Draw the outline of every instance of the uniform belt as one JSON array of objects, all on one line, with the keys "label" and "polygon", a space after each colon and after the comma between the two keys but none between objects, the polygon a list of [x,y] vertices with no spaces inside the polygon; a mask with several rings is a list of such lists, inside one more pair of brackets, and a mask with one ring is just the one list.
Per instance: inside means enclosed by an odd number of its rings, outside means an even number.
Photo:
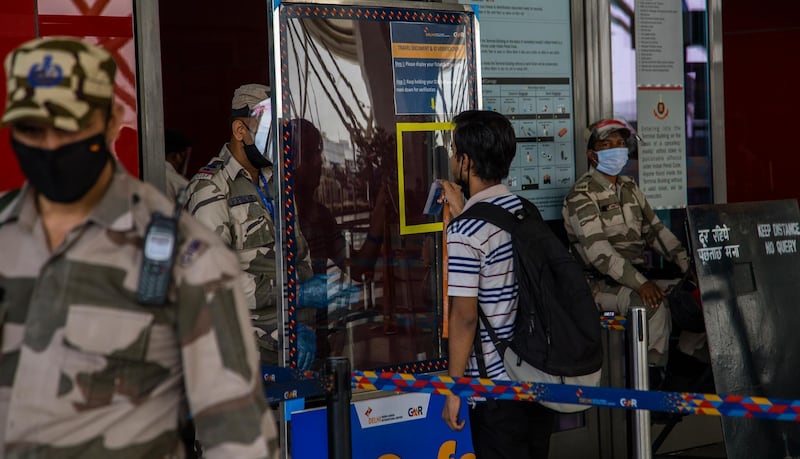
[{"label": "uniform belt", "polygon": [[[599,281],[600,280],[611,286],[617,286],[621,284],[609,275],[602,273],[594,267],[583,270],[587,279]],[[658,271],[643,265],[633,264],[634,268],[647,278],[657,278],[656,272]]]}]

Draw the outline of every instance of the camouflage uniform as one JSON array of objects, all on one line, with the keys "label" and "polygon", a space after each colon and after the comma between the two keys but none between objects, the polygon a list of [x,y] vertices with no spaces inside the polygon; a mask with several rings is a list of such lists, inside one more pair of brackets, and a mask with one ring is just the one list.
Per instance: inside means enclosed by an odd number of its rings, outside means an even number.
[{"label": "camouflage uniform", "polygon": [[[649,246],[666,259],[678,265],[683,273],[689,268],[689,258],[681,243],[661,222],[632,178],[625,176],[618,176],[616,185],[612,184],[598,171],[592,169],[577,180],[564,202],[562,213],[570,245],[587,267],[599,275],[590,275],[590,281],[596,300],[603,310],[625,314],[630,306],[644,305],[637,291],[648,280],[635,266],[644,264],[644,249]],[[655,309],[648,308],[650,363],[664,365],[668,349],[671,324],[669,310],[662,306]],[[678,281],[674,279],[669,281],[653,280],[664,290]]]},{"label": "camouflage uniform", "polygon": [[186,215],[180,219],[180,242],[169,303],[163,306],[142,306],[134,300],[142,257],[143,236],[152,212],[170,213],[172,205],[152,187],[134,180],[118,165],[112,184],[85,224],[70,233],[62,246],[50,254],[37,212],[33,191],[27,188],[0,216],[0,291],[4,292],[0,305],[2,324],[2,356],[0,360],[0,425],[5,425],[5,457],[169,457],[181,453],[177,430],[181,404],[187,398],[208,457],[265,457],[267,452],[262,426],[273,427],[266,419],[255,349],[243,297],[237,283],[241,274],[234,257],[216,236]]},{"label": "camouflage uniform", "polygon": [[175,200],[182,189],[186,188],[188,181],[185,177],[177,172],[174,167],[169,161],[165,161],[165,193],[170,199]]},{"label": "camouflage uniform", "polygon": [[[150,307],[136,302],[145,231],[154,211],[170,215],[173,205],[154,188],[131,177],[118,162],[111,159],[114,171],[104,192],[83,221],[69,231],[59,246],[52,250],[35,191],[28,183],[0,213],[0,393],[0,458],[71,457],[102,458],[183,457],[184,451],[178,434],[179,422],[191,411],[207,457],[268,457],[267,436],[275,437],[274,425],[263,397],[256,350],[239,281],[243,275],[234,256],[218,237],[187,215],[181,216],[178,227],[177,255],[167,303]],[[8,97],[3,124],[35,119],[66,132],[80,132],[96,108],[111,108],[116,63],[105,50],[73,39],[56,37],[39,39],[20,45],[6,60]]]},{"label": "camouflage uniform", "polygon": [[[218,157],[214,158],[191,179],[187,190],[189,197],[187,208],[198,220],[219,234],[226,243],[237,252],[241,268],[246,272],[244,288],[253,321],[259,335],[262,358],[266,363],[277,364],[279,345],[270,335],[277,327],[277,301],[283,290],[276,285],[276,264],[274,248],[275,238],[275,229],[272,217],[262,201],[248,173],[232,155],[227,145],[224,145]],[[312,276],[308,245],[298,229],[297,255],[298,259],[298,279],[302,281]],[[266,168],[260,171],[272,188],[272,169]],[[269,194],[275,197],[274,188]]]}]

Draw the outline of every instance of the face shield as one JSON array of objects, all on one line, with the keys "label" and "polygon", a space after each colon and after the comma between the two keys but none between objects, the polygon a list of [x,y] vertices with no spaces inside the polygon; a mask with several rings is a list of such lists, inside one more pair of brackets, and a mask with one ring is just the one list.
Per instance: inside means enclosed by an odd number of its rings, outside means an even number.
[{"label": "face shield", "polygon": [[253,107],[249,114],[246,124],[253,138],[253,144],[249,145],[245,144],[245,152],[250,162],[257,168],[268,167],[275,163],[272,133],[272,120],[271,99],[265,99]]}]

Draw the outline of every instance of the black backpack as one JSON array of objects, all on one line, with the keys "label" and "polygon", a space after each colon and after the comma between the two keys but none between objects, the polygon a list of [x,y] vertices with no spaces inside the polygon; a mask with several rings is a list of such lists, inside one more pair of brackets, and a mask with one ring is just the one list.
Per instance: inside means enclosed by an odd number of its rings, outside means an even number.
[{"label": "black backpack", "polygon": [[524,207],[513,214],[500,206],[485,202],[475,203],[453,221],[472,218],[486,221],[495,225],[511,234],[515,273],[519,286],[518,309],[515,322],[514,337],[510,345],[517,355],[534,367],[552,375],[563,376],[581,376],[597,371],[602,365],[602,348],[598,309],[587,281],[579,264],[543,220],[536,206],[529,201],[519,197]]}]

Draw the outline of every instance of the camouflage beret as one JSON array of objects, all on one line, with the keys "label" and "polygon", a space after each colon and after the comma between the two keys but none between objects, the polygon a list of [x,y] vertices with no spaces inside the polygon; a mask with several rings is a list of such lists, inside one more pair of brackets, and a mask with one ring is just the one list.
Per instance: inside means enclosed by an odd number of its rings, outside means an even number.
[{"label": "camouflage beret", "polygon": [[7,80],[7,98],[5,110],[1,121],[4,126],[22,119],[32,119],[44,121],[57,128],[74,132],[83,127],[88,120],[93,108],[108,108],[113,100],[114,82],[117,66],[112,56],[102,48],[71,37],[47,37],[29,41],[15,48],[5,59],[5,69]]},{"label": "camouflage beret", "polygon": [[252,110],[257,105],[270,97],[270,87],[259,84],[247,84],[241,86],[235,90],[232,100],[231,107],[232,111],[238,111],[242,109]]}]

